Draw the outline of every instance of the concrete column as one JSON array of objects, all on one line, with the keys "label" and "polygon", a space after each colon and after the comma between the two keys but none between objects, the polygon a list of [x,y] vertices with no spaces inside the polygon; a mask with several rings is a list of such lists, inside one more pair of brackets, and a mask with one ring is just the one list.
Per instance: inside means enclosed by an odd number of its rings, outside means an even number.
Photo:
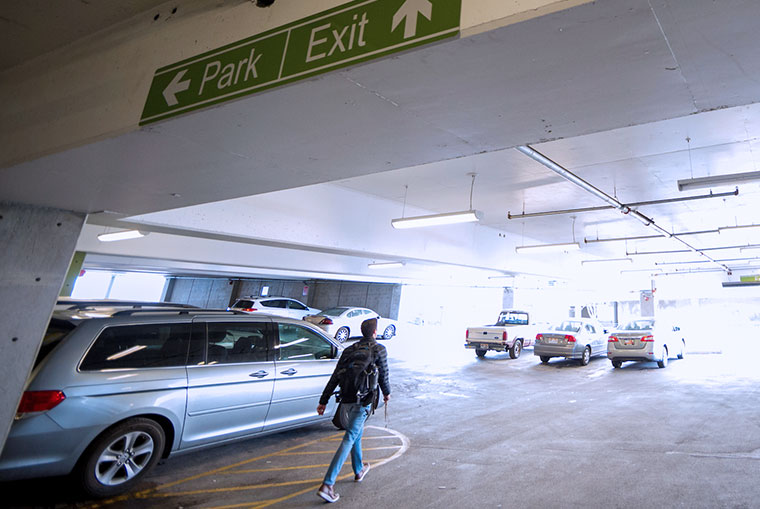
[{"label": "concrete column", "polygon": [[0,238],[2,242],[0,253],[0,354],[4,367],[3,382],[0,386],[0,452],[5,442],[25,384],[46,329],[48,322],[74,253],[77,240],[84,223],[85,215],[72,212],[0,201]]}]

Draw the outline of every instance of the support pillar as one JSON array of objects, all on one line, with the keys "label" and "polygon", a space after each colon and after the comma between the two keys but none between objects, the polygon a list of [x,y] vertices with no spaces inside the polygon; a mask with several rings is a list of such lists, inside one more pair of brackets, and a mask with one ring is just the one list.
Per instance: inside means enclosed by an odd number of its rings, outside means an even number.
[{"label": "support pillar", "polygon": [[78,238],[84,223],[85,214],[8,202],[0,202],[0,291],[0,358],[5,366],[3,382],[0,386],[0,452],[5,442],[23,390],[72,259]]}]

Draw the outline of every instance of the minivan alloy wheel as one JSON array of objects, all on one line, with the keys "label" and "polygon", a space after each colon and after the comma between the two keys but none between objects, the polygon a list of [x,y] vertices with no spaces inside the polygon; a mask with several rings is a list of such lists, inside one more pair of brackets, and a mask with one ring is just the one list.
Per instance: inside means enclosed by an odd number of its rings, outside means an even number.
[{"label": "minivan alloy wheel", "polygon": [[95,470],[95,476],[102,484],[111,486],[120,484],[133,478],[145,468],[154,453],[154,443],[150,435],[142,431],[135,431],[119,437],[102,452],[96,463]]},{"label": "minivan alloy wheel", "polygon": [[129,489],[134,483],[158,461],[164,446],[164,433],[160,426],[150,419],[136,418],[120,424],[94,441],[84,458],[81,472],[84,490],[89,494],[96,496],[110,496]]}]

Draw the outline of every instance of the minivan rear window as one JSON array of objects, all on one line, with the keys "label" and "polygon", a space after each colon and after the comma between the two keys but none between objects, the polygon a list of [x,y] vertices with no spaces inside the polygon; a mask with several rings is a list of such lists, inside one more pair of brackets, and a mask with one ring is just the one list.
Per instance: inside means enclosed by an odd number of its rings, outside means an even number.
[{"label": "minivan rear window", "polygon": [[37,356],[34,365],[35,367],[60,343],[62,339],[77,327],[70,322],[54,318],[50,321]]},{"label": "minivan rear window", "polygon": [[249,300],[239,300],[234,304],[233,308],[252,308],[253,306],[253,301]]}]

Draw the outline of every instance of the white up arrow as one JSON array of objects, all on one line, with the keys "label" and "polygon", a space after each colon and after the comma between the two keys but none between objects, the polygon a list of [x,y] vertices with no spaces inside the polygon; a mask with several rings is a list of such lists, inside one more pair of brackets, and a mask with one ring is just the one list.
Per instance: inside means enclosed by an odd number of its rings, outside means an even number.
[{"label": "white up arrow", "polygon": [[178,104],[176,96],[177,93],[187,90],[189,87],[191,82],[190,80],[180,81],[187,71],[187,68],[177,73],[172,80],[163,91],[163,95],[166,101],[168,106],[174,106]]},{"label": "white up arrow", "polygon": [[395,30],[398,25],[405,19],[404,32],[404,39],[412,37],[416,35],[417,25],[417,18],[418,14],[422,14],[426,19],[431,20],[432,10],[432,3],[428,0],[406,0],[395,14],[392,20],[392,24],[391,31]]}]

